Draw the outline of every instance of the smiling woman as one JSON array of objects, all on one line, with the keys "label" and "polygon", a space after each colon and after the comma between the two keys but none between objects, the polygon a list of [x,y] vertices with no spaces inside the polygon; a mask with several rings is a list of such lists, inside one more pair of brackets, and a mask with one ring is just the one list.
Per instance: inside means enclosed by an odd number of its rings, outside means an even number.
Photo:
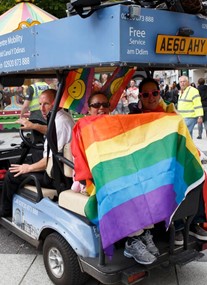
[{"label": "smiling woman", "polygon": [[98,94],[93,94],[89,97],[88,102],[88,108],[89,106],[88,113],[91,115],[100,115],[109,114],[109,110],[110,104],[106,95],[105,94],[97,93]]},{"label": "smiling woman", "polygon": [[155,112],[159,112],[176,113],[176,111],[175,107],[173,103],[167,104],[163,100],[160,95],[159,85],[157,81],[152,78],[145,78],[140,82],[139,87],[139,101],[136,107],[130,114],[139,113]]}]

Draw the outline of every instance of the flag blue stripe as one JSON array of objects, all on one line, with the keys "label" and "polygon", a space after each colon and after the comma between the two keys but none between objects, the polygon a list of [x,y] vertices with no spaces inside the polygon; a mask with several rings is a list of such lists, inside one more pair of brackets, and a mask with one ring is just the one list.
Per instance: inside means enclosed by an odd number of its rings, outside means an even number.
[{"label": "flag blue stripe", "polygon": [[[96,193],[99,204],[99,220],[108,212],[114,207],[116,207],[132,199],[141,195],[146,194],[159,188],[163,186],[169,185],[170,188],[173,183],[173,189],[176,195],[176,203],[179,204],[183,199],[187,188],[187,184],[182,180],[175,179],[175,177],[183,177],[183,166],[178,163],[175,158],[171,158],[162,161],[154,165],[147,168],[141,170],[137,172],[132,175],[126,176],[121,177],[106,184],[100,189]],[[179,175],[176,175],[176,172],[179,172]],[[154,177],[158,177],[155,181]]]}]

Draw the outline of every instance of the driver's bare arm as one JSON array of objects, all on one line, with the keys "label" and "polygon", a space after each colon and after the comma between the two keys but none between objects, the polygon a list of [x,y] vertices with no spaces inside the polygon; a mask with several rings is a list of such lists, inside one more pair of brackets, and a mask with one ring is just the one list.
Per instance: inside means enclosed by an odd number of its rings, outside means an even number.
[{"label": "driver's bare arm", "polygon": [[25,100],[22,106],[20,117],[21,119],[25,113],[29,111],[29,106],[31,101],[27,100]]},{"label": "driver's bare arm", "polygon": [[11,164],[11,167],[9,167],[9,171],[12,173],[17,173],[13,176],[15,177],[19,176],[19,175],[31,172],[35,172],[44,171],[46,168],[47,162],[47,158],[42,158],[42,159],[35,163],[31,164],[21,164],[23,165],[15,164]]},{"label": "driver's bare arm", "polygon": [[42,125],[37,123],[33,123],[27,119],[25,118],[21,118],[16,121],[16,123],[23,125],[20,128],[20,129],[25,130],[35,130],[43,134],[46,134],[47,130],[47,125]]}]

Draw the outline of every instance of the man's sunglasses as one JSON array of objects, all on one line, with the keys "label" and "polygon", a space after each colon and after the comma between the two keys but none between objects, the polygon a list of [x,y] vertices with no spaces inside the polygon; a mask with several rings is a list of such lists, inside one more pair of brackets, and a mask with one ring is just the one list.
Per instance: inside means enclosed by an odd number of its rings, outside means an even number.
[{"label": "man's sunglasses", "polygon": [[98,103],[93,103],[88,106],[90,107],[94,107],[92,108],[98,109],[102,106],[104,108],[109,108],[110,107],[110,103],[108,102],[102,102],[104,103],[96,102]]},{"label": "man's sunglasses", "polygon": [[142,92],[138,93],[142,96],[144,97],[142,98],[147,98],[151,95],[150,94],[155,97],[159,95],[160,94],[160,90],[154,90],[156,91],[148,92]]}]

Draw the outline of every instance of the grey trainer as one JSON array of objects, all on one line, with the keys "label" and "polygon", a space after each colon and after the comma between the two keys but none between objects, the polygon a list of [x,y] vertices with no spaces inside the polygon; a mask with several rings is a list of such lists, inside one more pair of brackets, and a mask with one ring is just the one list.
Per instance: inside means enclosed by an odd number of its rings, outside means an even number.
[{"label": "grey trainer", "polygon": [[175,237],[174,244],[177,245],[184,245],[184,241],[183,232],[180,230],[179,230],[175,232]]},{"label": "grey trainer", "polygon": [[130,246],[127,241],[125,245],[124,256],[130,258],[134,258],[136,262],[142,264],[146,265],[151,264],[156,261],[157,258],[148,251],[145,245],[141,240],[142,239],[138,238],[133,240]]},{"label": "grey trainer", "polygon": [[194,227],[190,228],[189,235],[193,236],[200,240],[205,241],[207,241],[207,231],[202,228],[202,227],[198,225],[194,225],[192,226]]},{"label": "grey trainer", "polygon": [[142,235],[141,238],[144,243],[145,244],[148,251],[155,256],[159,256],[160,255],[159,250],[155,245],[153,239],[153,237],[149,230],[147,230],[145,234],[146,235]]}]

